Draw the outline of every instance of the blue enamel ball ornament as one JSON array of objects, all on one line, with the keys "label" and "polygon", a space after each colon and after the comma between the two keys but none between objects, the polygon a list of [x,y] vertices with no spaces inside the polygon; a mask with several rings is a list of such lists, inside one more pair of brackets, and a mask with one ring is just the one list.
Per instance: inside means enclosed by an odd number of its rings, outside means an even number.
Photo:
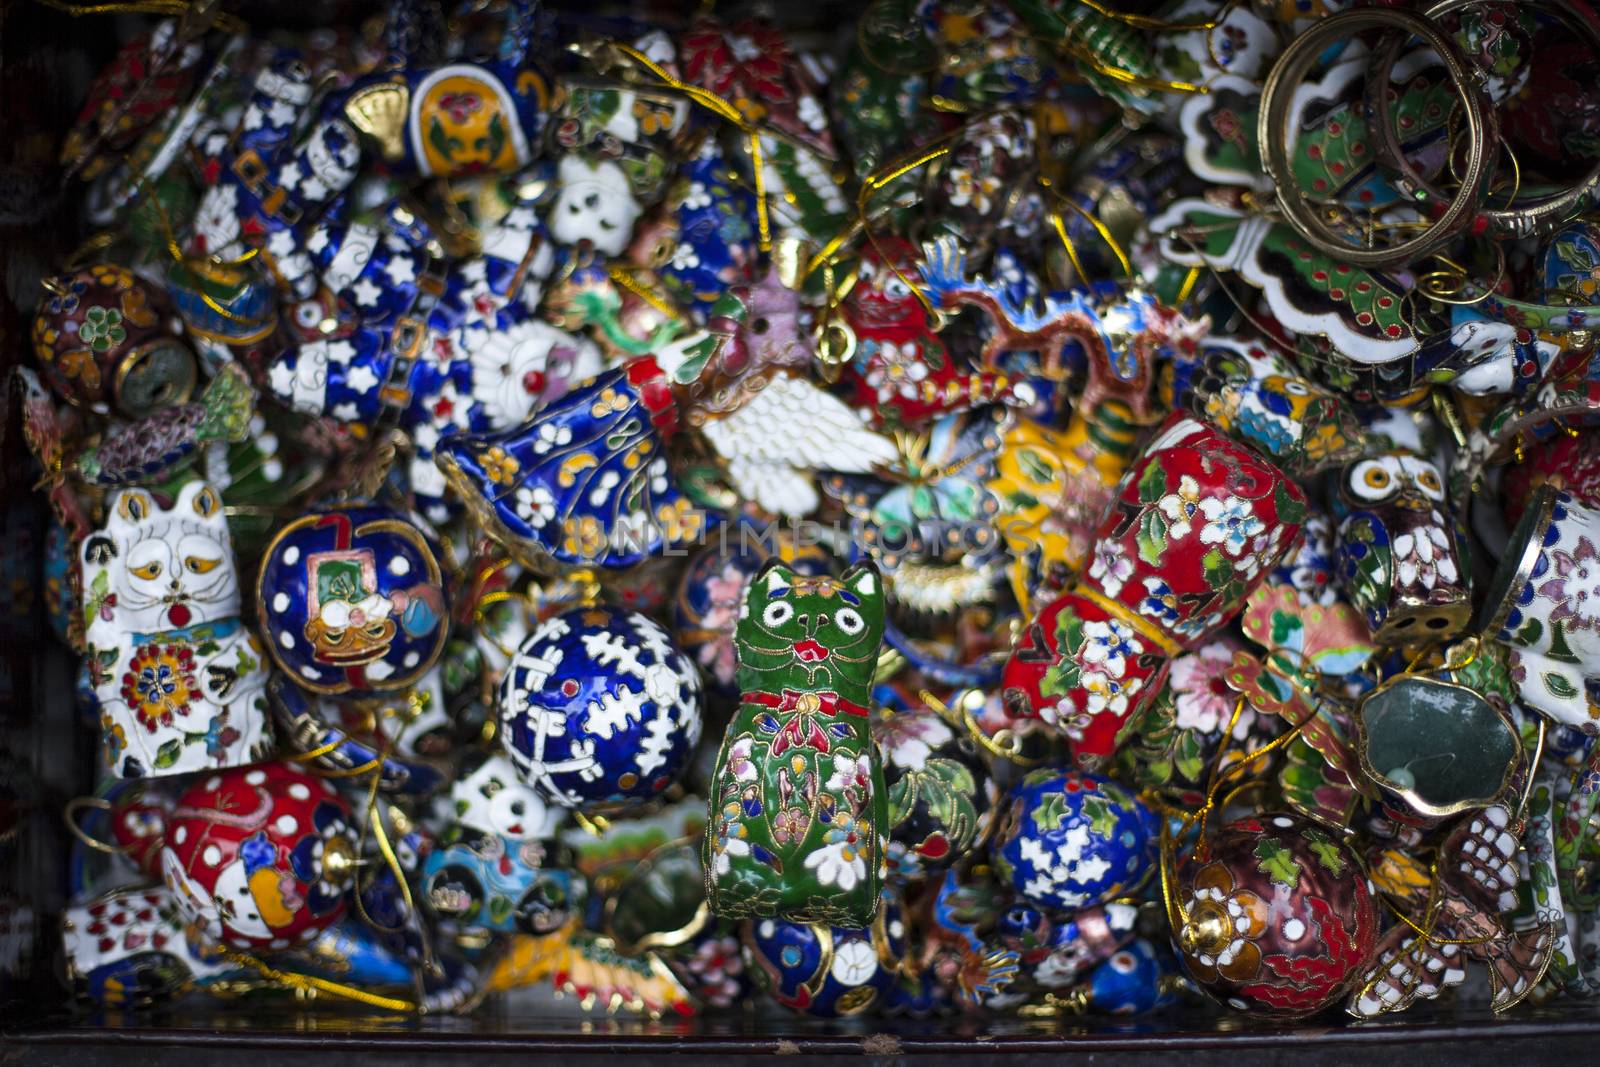
[{"label": "blue enamel ball ornament", "polygon": [[1154,868],[1160,824],[1154,814],[1130,792],[1106,777],[1080,772],[1034,771],[1013,789],[1005,803],[991,856],[997,869],[1024,898],[1044,910],[1073,911],[1097,905],[1137,889]]},{"label": "blue enamel ball ornament", "polygon": [[590,812],[617,812],[643,804],[663,792],[687,767],[702,730],[702,684],[697,670],[662,627],[645,615],[607,606],[577,608],[544,621],[521,643],[502,680],[499,696],[501,738],[522,779],[552,804]]}]

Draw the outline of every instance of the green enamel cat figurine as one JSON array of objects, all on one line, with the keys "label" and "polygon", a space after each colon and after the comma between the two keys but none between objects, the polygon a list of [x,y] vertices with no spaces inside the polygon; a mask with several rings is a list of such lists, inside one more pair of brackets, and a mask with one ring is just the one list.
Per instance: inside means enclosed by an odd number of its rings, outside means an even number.
[{"label": "green enamel cat figurine", "polygon": [[736,635],[741,704],[725,734],[713,785],[703,857],[711,912],[727,918],[771,918],[863,928],[874,918],[886,867],[887,798],[879,759],[870,739],[868,700],[884,628],[885,608],[881,577],[872,564],[853,565],[841,578],[800,576],[775,560],[751,580]]}]

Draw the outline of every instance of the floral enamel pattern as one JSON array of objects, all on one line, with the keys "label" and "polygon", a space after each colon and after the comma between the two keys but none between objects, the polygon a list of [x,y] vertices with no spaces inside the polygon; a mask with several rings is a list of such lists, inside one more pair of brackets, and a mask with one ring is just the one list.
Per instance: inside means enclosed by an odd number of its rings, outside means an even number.
[{"label": "floral enamel pattern", "polygon": [[235,976],[236,968],[222,959],[220,948],[193,937],[170,889],[158,886],[115,890],[86,903],[70,907],[62,914],[62,935],[67,977],[76,995],[98,1006],[112,1010],[149,1007],[175,998],[194,986],[205,986],[212,979]]},{"label": "floral enamel pattern", "polygon": [[1006,798],[990,856],[998,874],[1022,896],[1043,910],[1069,912],[1097,905],[1138,888],[1153,869],[1159,825],[1155,815],[1131,793],[1108,778],[1076,771],[1061,772],[1045,769],[1030,773]]},{"label": "floral enamel pattern", "polygon": [[600,606],[578,608],[543,621],[521,644],[502,680],[499,697],[500,731],[507,751],[523,780],[551,804],[593,811],[617,810],[637,806],[660,795],[684,771],[702,730],[702,688],[699,674],[661,626],[646,615]]},{"label": "floral enamel pattern", "polygon": [[1232,1007],[1280,1017],[1304,1016],[1326,1008],[1346,993],[1372,956],[1378,929],[1375,893],[1355,855],[1333,833],[1295,816],[1267,814],[1233,822],[1203,844],[1181,867],[1175,892],[1184,920],[1174,937],[1184,966],[1204,991]]},{"label": "floral enamel pattern", "polygon": [[185,485],[170,509],[159,510],[151,493],[127,489],[111,498],[106,527],[85,540],[81,552],[84,628],[88,649],[89,677],[99,704],[104,765],[120,778],[181,774],[248,763],[269,753],[273,738],[265,690],[268,676],[262,644],[241,621],[238,574],[219,493],[204,482]]},{"label": "floral enamel pattern", "polygon": [[943,869],[971,854],[986,839],[1000,792],[971,738],[957,732],[938,715],[928,711],[896,711],[873,719],[872,732],[883,766],[888,798],[889,853],[892,876],[909,879]]},{"label": "floral enamel pattern", "polygon": [[1006,701],[1047,721],[1066,734],[1079,761],[1102,761],[1114,751],[1120,726],[1158,693],[1171,656],[1204,641],[1231,618],[1295,539],[1307,508],[1302,492],[1273,465],[1204,422],[1177,413],[1166,422],[1121,484],[1118,496],[1101,523],[1087,569],[1072,588],[1042,608],[1020,636],[1004,671]]},{"label": "floral enamel pattern", "polygon": [[1529,505],[1513,535],[1492,584],[1486,609],[1493,634],[1510,649],[1510,672],[1524,704],[1556,721],[1592,735],[1600,734],[1600,705],[1594,697],[1594,664],[1600,661],[1600,510],[1583,506],[1571,494],[1545,489]]},{"label": "floral enamel pattern", "polygon": [[741,704],[728,728],[717,760],[704,853],[708,897],[714,913],[728,918],[781,916],[795,921],[861,927],[873,920],[886,867],[887,790],[869,730],[867,699],[884,627],[884,596],[880,576],[871,564],[852,567],[841,578],[801,576],[774,560],[751,582],[737,634]]},{"label": "floral enamel pattern", "polygon": [[1204,802],[1204,789],[1216,755],[1226,747],[1230,762],[1259,747],[1277,728],[1230,687],[1230,669],[1244,646],[1231,636],[1222,635],[1173,659],[1163,691],[1136,717],[1129,719],[1116,756],[1120,775],[1142,788],[1155,790],[1177,803],[1197,807]]},{"label": "floral enamel pattern", "polygon": [[173,316],[163,289],[150,285],[125,268],[110,264],[96,264],[75,273],[45,280],[46,293],[33,324],[32,337],[44,376],[57,395],[71,403],[106,415],[113,410],[126,417],[141,418],[188,400],[198,376],[194,354],[171,327]]},{"label": "floral enamel pattern", "polygon": [[624,568],[673,546],[691,543],[704,529],[706,517],[681,493],[660,446],[676,424],[676,410],[666,382],[655,362],[647,357],[597,377],[543,409],[524,425],[498,434],[458,435],[445,439],[435,457],[449,481],[485,529],[526,565],[547,569],[576,565]]},{"label": "floral enamel pattern", "polygon": [[354,869],[356,843],[349,808],[329,783],[292,764],[276,763],[247,769],[236,768],[201,779],[179,797],[170,816],[162,864],[163,877],[185,915],[211,939],[244,949],[281,949],[309,941],[344,914],[346,885]]}]

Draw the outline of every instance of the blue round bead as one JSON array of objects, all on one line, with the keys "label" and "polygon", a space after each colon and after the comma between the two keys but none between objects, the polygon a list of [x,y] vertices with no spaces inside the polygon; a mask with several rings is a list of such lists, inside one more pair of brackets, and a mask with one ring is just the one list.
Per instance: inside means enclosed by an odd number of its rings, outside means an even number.
[{"label": "blue round bead", "polygon": [[884,896],[874,922],[863,930],[763,919],[747,924],[743,936],[748,964],[756,980],[776,1002],[801,1013],[825,1018],[862,1014],[885,1003],[906,948],[905,929],[901,908],[892,897]]},{"label": "blue round bead", "polygon": [[1152,812],[1130,792],[1106,777],[1079,772],[1042,770],[1031,773],[1013,789],[1006,803],[992,851],[995,866],[1020,895],[1044,910],[1074,911],[1100,904],[1137,888],[1153,868],[1159,824]]}]

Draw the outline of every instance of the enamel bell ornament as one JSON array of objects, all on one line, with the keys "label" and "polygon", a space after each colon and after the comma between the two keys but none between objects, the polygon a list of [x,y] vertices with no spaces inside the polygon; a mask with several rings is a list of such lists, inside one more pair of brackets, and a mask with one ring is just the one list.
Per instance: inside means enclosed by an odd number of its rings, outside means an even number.
[{"label": "enamel bell ornament", "polygon": [[1334,832],[1294,815],[1262,814],[1235,821],[1201,842],[1193,854],[1178,859],[1173,875],[1173,938],[1183,967],[1206,994],[1234,1008],[1280,1019],[1316,1014],[1344,997],[1363,975],[1374,954],[1378,932],[1377,894],[1356,856]]},{"label": "enamel bell ornament", "polygon": [[1250,592],[1296,539],[1307,507],[1301,490],[1258,454],[1192,417],[1176,414],[1169,418],[1131,469],[1101,526],[1088,569],[1068,591],[1043,607],[1018,638],[1003,675],[1004,698],[1021,713],[1039,716],[1066,735],[1080,764],[1098,764],[1114,752],[1120,727],[1160,691],[1172,657],[1205,641],[1238,612]]},{"label": "enamel bell ornament", "polygon": [[869,733],[869,689],[883,633],[885,605],[881,579],[872,565],[852,566],[841,578],[803,577],[774,560],[751,582],[737,634],[741,703],[725,733],[713,779],[704,849],[708,902],[713,913],[726,918],[778,919],[859,928],[873,922],[887,866],[887,798],[883,773]]},{"label": "enamel bell ornament", "polygon": [[122,490],[109,499],[107,525],[84,541],[79,559],[89,674],[100,708],[102,754],[107,768],[121,779],[189,773],[247,764],[269,753],[273,738],[265,691],[268,675],[264,650],[258,638],[241,620],[239,579],[220,494],[204,482],[189,482],[169,508],[160,508],[151,492],[139,489]]}]

